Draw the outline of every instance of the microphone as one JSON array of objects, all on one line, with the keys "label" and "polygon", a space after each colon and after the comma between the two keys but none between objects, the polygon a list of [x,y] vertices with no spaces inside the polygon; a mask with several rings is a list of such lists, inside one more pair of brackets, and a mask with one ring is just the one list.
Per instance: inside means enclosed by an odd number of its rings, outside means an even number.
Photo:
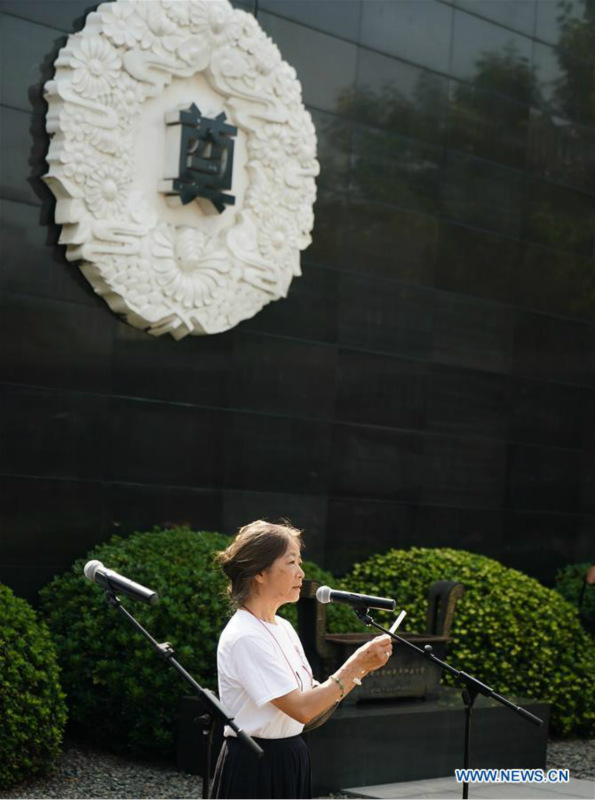
[{"label": "microphone", "polygon": [[116,572],[105,568],[102,562],[98,560],[91,560],[84,566],[84,574],[87,579],[113,592],[118,591],[134,599],[153,605],[157,602],[158,596],[156,592],[133,581],[121,575]]},{"label": "microphone", "polygon": [[320,586],[316,592],[316,599],[321,603],[325,604],[330,602],[337,603],[342,603],[361,608],[372,608],[390,611],[394,611],[396,604],[394,599],[370,596],[342,591],[334,590],[327,586]]}]

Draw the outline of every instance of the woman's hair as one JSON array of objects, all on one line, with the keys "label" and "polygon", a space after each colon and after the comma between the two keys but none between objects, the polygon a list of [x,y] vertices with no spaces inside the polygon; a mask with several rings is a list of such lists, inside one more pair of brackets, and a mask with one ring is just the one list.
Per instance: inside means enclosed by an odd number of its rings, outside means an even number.
[{"label": "woman's hair", "polygon": [[230,582],[227,591],[232,606],[237,609],[246,602],[250,595],[254,576],[268,569],[276,559],[285,554],[291,541],[297,541],[301,549],[303,545],[302,532],[286,522],[274,524],[260,519],[242,527],[230,545],[223,551],[216,553],[215,558]]}]

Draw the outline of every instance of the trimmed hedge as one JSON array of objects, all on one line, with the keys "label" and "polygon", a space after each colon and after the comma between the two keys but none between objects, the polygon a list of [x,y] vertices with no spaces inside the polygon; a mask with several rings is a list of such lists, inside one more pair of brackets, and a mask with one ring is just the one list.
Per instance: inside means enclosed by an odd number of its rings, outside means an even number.
[{"label": "trimmed hedge", "polygon": [[224,576],[213,564],[213,552],[227,546],[229,539],[219,533],[195,532],[186,528],[132,534],[126,539],[116,536],[95,548],[84,558],[76,561],[70,571],[57,577],[40,593],[41,606],[54,637],[69,703],[71,723],[75,732],[114,751],[168,757],[174,754],[175,728],[181,696],[192,693],[181,677],[153,649],[147,640],[115,610],[110,608],[100,587],[85,580],[83,566],[89,559],[100,559],[107,567],[159,592],[159,601],[154,607],[121,596],[122,603],[157,640],[171,642],[179,662],[205,687],[214,688],[217,636],[228,615]]},{"label": "trimmed hedge", "polygon": [[457,605],[447,659],[454,666],[472,674],[505,696],[520,695],[552,703],[551,731],[558,735],[593,735],[595,731],[595,646],[578,621],[576,610],[555,591],[544,587],[536,580],[484,556],[447,548],[412,548],[408,550],[393,550],[356,565],[342,582],[353,591],[396,597],[398,605],[409,611],[402,630],[425,631],[428,588],[433,581],[441,579],[459,581],[465,585],[465,593]]},{"label": "trimmed hedge", "polygon": [[[584,586],[584,577],[592,562],[570,564],[560,569],[556,574],[554,588],[569,602],[579,610],[579,617],[585,629],[593,635],[595,631],[595,586],[589,585]],[[582,609],[579,606],[581,593],[583,593]]]},{"label": "trimmed hedge", "polygon": [[65,697],[59,682],[59,673],[54,646],[45,625],[39,622],[34,611],[25,600],[16,597],[7,586],[0,584],[0,787],[6,788],[24,780],[49,771],[60,754],[66,719]]},{"label": "trimmed hedge", "polygon": [[[333,604],[328,604],[327,609],[327,626],[329,630],[351,632],[358,629],[359,623],[353,611],[348,606]],[[338,585],[338,581],[330,572],[321,568],[313,562],[304,560],[302,566],[305,573],[305,579],[317,581],[324,585],[328,585],[335,589]],[[287,604],[279,609],[279,615],[289,620],[297,630],[297,604]]]},{"label": "trimmed hedge", "polygon": [[[96,557],[108,566],[159,592],[160,602],[153,607],[122,598],[124,603],[158,641],[170,640],[181,664],[205,687],[216,687],[216,649],[219,635],[230,614],[223,573],[213,564],[213,553],[228,546],[228,536],[180,528],[131,534],[126,540],[116,536],[96,548],[42,591],[42,606],[55,639],[73,725],[78,732],[115,751],[166,757],[173,756],[179,698],[191,692],[176,672],[160,659],[143,637],[116,612],[108,607],[101,589],[83,578],[85,561]],[[456,550],[414,548],[408,551],[393,550],[357,565],[341,582],[311,562],[303,562],[307,578],[369,594],[394,596],[408,612],[403,629],[424,631],[428,586],[436,579],[452,579],[464,584],[467,591],[457,606],[448,656],[453,665],[472,673],[502,694],[528,696],[552,702],[552,730],[559,734],[592,734],[595,730],[595,647],[578,622],[575,610],[557,594],[529,577],[482,556]],[[353,632],[362,629],[350,608],[329,605],[327,622],[331,631]],[[288,605],[281,613],[296,624],[296,608]]]},{"label": "trimmed hedge", "polygon": [[[231,539],[218,533],[195,532],[187,528],[134,533],[126,539],[116,536],[92,550],[86,557],[75,562],[70,571],[58,577],[41,592],[42,607],[55,639],[69,701],[71,723],[77,733],[117,752],[168,757],[173,755],[180,696],[192,693],[179,675],[158,656],[147,641],[116,611],[109,608],[100,587],[89,582],[83,576],[84,563],[93,558],[101,560],[105,565],[159,592],[159,602],[153,607],[120,596],[123,604],[158,641],[170,640],[178,660],[204,687],[217,688],[216,651],[219,635],[230,614],[224,574],[213,563],[213,553],[226,547]],[[330,584],[334,580],[329,573],[306,561],[303,568],[308,576]],[[286,606],[283,614],[295,624],[297,619],[295,606]],[[330,616],[340,620],[347,610],[332,608]]]}]

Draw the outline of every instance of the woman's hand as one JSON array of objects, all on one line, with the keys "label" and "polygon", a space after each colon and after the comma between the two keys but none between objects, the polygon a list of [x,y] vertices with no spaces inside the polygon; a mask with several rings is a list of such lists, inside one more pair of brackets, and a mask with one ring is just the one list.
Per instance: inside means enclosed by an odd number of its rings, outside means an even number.
[{"label": "woman's hand", "polygon": [[299,722],[306,724],[350,692],[368,672],[378,669],[386,664],[392,653],[392,638],[385,634],[375,638],[358,648],[342,666],[328,679],[322,684],[302,692],[297,689],[281,697],[270,700],[278,709]]},{"label": "woman's hand", "polygon": [[359,668],[368,672],[376,670],[386,665],[392,653],[392,640],[389,635],[385,634],[376,637],[360,647],[354,654],[354,659]]}]

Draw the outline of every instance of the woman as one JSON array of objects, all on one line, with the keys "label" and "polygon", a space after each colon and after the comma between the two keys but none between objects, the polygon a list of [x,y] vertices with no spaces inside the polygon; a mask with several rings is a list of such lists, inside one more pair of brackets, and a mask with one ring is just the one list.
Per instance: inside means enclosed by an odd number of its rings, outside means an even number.
[{"label": "woman", "polygon": [[392,652],[391,638],[387,635],[379,636],[362,646],[332,675],[322,684],[316,683],[299,638],[290,623],[275,614],[284,603],[297,602],[304,573],[301,567],[301,532],[290,526],[257,521],[242,528],[230,546],[216,557],[230,581],[228,591],[235,613],[221,634],[217,652],[220,699],[239,727],[256,739],[266,754],[260,760],[239,742],[229,727],[224,728],[225,740],[217,763],[211,797],[216,798],[310,798],[311,793],[309,752],[300,734],[306,724],[345,697],[366,674],[385,665]]}]

